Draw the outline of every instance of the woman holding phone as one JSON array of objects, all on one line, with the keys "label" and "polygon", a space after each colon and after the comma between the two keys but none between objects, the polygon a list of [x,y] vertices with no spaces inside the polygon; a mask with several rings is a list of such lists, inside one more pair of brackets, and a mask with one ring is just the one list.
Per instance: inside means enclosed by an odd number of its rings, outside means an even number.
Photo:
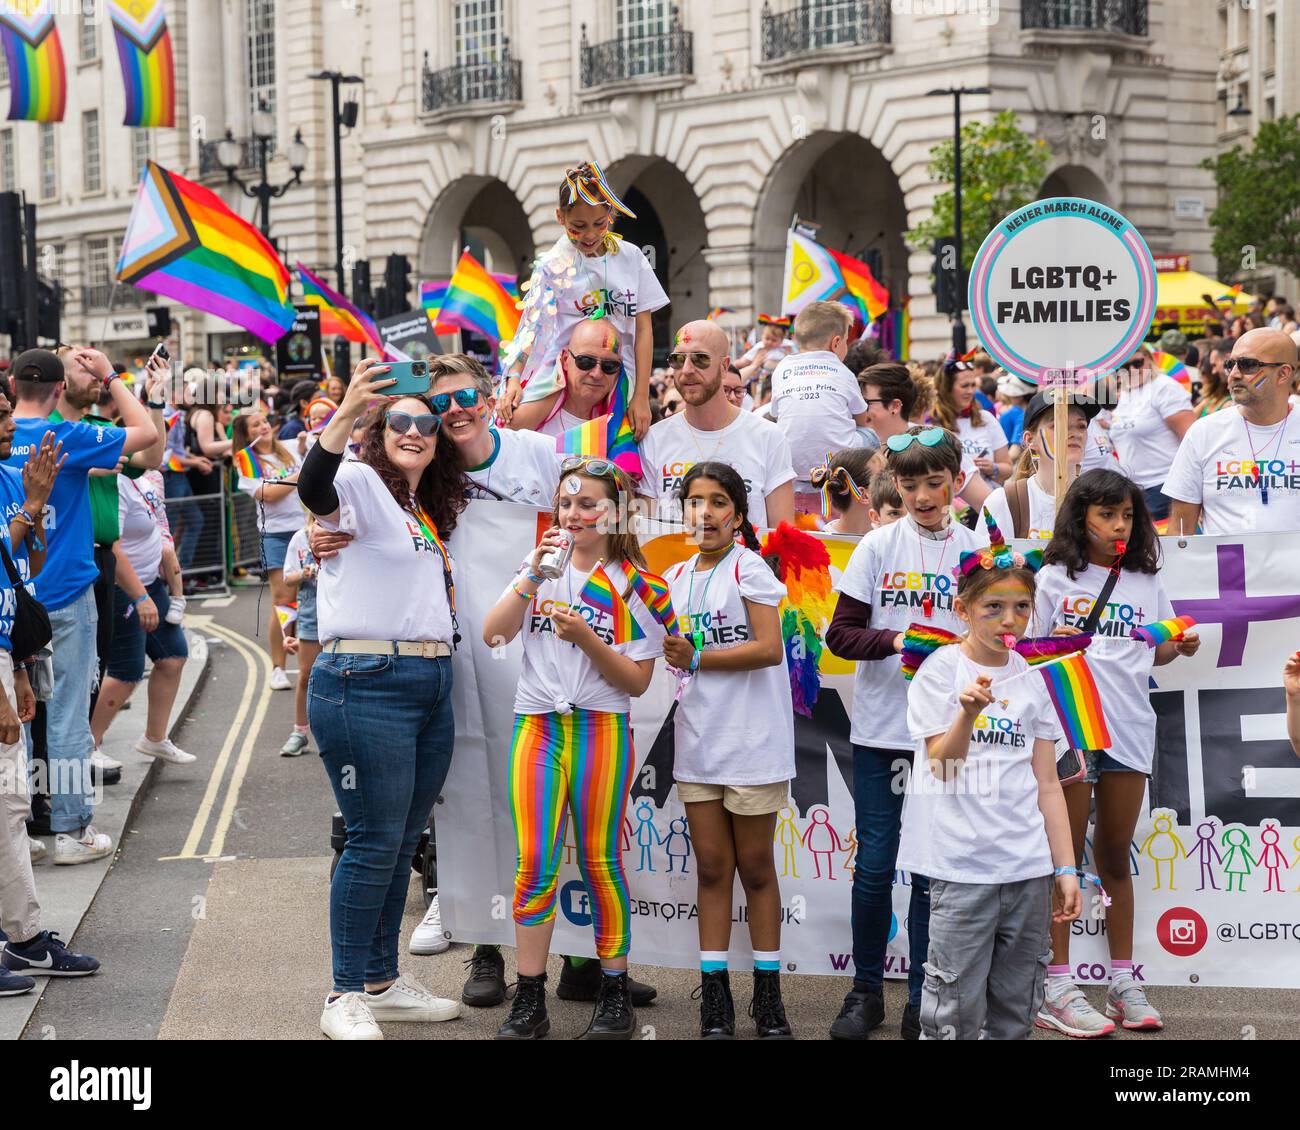
[{"label": "woman holding phone", "polygon": [[[383,1039],[377,1021],[445,1021],[459,1015],[460,1003],[438,998],[398,970],[398,944],[412,855],[449,770],[454,738],[451,652],[456,639],[456,599],[451,560],[443,543],[464,507],[461,458],[456,444],[439,442],[440,417],[432,412],[428,395],[388,395],[395,382],[386,366],[367,358],[358,365],[341,405],[307,455],[299,474],[299,496],[324,527],[354,535],[349,550],[323,561],[318,578],[317,615],[321,651],[308,683],[308,718],[348,830],[345,846],[331,884],[330,906],[333,982],[319,1025],[331,1039]],[[357,420],[378,400],[361,434],[359,457],[344,459]]]}]

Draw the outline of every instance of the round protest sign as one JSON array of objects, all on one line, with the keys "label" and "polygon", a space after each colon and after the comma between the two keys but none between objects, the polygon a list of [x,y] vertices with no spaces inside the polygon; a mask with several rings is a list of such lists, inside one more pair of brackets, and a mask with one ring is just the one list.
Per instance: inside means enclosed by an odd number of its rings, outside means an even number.
[{"label": "round protest sign", "polygon": [[1004,218],[985,239],[974,262],[969,282],[969,304],[980,343],[1006,370],[1036,384],[1065,369],[1078,384],[1114,369],[1128,360],[1149,331],[1156,299],[1156,273],[1151,253],[1139,232],[1118,212],[1094,201],[1075,198],[1058,198],[1033,202]]}]

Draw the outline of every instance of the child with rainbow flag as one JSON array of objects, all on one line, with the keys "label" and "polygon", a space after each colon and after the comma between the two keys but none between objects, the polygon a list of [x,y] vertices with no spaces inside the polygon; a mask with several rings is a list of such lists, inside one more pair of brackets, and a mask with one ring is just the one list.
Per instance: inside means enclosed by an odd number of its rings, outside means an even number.
[{"label": "child with rainbow flag", "polygon": [[1053,964],[1048,967],[1045,998],[1036,1024],[1082,1039],[1113,1033],[1116,1020],[1129,1030],[1156,1030],[1164,1024],[1133,975],[1133,888],[1128,855],[1154,757],[1157,719],[1149,701],[1150,669],[1196,653],[1200,638],[1182,622],[1168,632],[1160,630],[1175,614],[1159,577],[1160,549],[1142,487],[1115,471],[1096,469],[1079,476],[1064,498],[1038,579],[1036,618],[1038,634],[1093,633],[1088,655],[1112,738],[1107,748],[1084,752],[1085,778],[1069,782],[1064,789],[1075,853],[1081,856],[1092,806],[1096,806],[1092,846],[1096,869],[1113,903],[1105,916],[1111,978],[1103,1017],[1074,985],[1069,960],[1070,933],[1067,923],[1053,926]]},{"label": "child with rainbow flag", "polygon": [[[602,972],[593,1018],[581,1039],[631,1039],[637,1029],[626,962],[631,942],[631,907],[619,846],[635,760],[628,715],[631,698],[647,691],[664,629],[633,589],[635,572],[646,568],[636,534],[614,523],[619,501],[632,498],[632,486],[623,471],[607,460],[578,456],[562,462],[553,523],[483,622],[483,639],[494,648],[523,636],[523,666],[515,700],[516,721],[508,768],[518,859],[513,905],[519,981],[510,1014],[497,1033],[498,1040],[541,1039],[551,1028],[545,1001],[546,964],[555,920],[558,873],[567,809],[577,830],[579,866],[590,897],[596,952]],[[563,565],[540,573],[543,557],[559,554]]]}]

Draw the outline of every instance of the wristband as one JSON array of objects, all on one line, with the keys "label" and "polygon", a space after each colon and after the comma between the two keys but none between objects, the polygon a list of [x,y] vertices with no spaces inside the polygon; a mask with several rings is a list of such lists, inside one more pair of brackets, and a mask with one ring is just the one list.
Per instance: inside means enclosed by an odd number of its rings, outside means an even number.
[{"label": "wristband", "polygon": [[698,648],[694,650],[692,658],[688,668],[688,673],[695,673],[699,668],[702,654],[702,650]]},{"label": "wristband", "polygon": [[1106,892],[1098,876],[1083,871],[1073,866],[1055,868],[1054,876],[1072,875],[1082,881],[1094,884],[1098,889],[1101,895],[1103,906],[1108,907],[1112,905],[1112,899]]},{"label": "wristband", "polygon": [[512,580],[511,587],[517,596],[525,600],[531,600],[533,595],[522,590],[519,586],[519,578],[517,577]]},{"label": "wristband", "polygon": [[166,409],[167,406],[165,401],[163,402],[156,403],[152,401],[146,401],[145,404],[148,409],[161,411]]},{"label": "wristband", "polygon": [[545,578],[539,575],[535,575],[529,570],[526,574],[526,580],[539,586],[544,583]]},{"label": "wristband", "polygon": [[25,508],[20,508],[15,512],[14,517],[34,530],[36,526],[36,521]]},{"label": "wristband", "polygon": [[132,600],[132,606],[138,606],[145,601],[150,599],[149,594],[146,592],[141,594],[141,596]]}]

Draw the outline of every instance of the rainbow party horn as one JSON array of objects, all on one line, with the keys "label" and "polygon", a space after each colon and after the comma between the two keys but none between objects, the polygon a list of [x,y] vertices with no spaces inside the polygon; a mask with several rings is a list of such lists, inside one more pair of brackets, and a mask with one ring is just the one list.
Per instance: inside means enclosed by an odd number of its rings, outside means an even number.
[{"label": "rainbow party horn", "polygon": [[1093,633],[1081,633],[1068,636],[1053,636],[1037,638],[1025,638],[1016,642],[1014,648],[1032,667],[1070,653],[1086,650],[1093,640]]}]

